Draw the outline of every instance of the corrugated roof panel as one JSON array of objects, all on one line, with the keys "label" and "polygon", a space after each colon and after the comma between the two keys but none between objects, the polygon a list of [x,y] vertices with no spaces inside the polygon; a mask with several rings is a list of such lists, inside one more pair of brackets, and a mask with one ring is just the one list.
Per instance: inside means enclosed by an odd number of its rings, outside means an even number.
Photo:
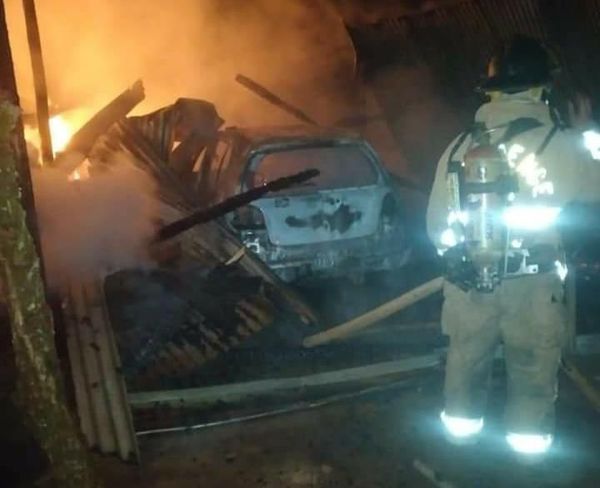
[{"label": "corrugated roof panel", "polygon": [[78,414],[82,431],[89,447],[98,450],[104,454],[115,454],[124,460],[139,460],[139,454],[124,382],[121,372],[119,358],[104,299],[103,289],[100,281],[82,283],[73,283],[64,293],[66,300],[65,312],[67,343]]}]

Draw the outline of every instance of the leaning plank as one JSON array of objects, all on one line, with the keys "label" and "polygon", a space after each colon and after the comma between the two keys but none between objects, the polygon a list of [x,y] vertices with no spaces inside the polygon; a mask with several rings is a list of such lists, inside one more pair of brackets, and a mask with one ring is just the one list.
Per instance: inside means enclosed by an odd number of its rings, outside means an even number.
[{"label": "leaning plank", "polygon": [[86,154],[88,154],[94,145],[97,139],[108,131],[111,126],[123,118],[136,106],[144,100],[145,96],[143,84],[141,80],[137,80],[133,85],[125,90],[98,112],[73,135],[67,147],[67,150],[76,151]]},{"label": "leaning plank", "polygon": [[89,154],[97,140],[109,130],[111,126],[123,118],[137,105],[144,99],[144,90],[142,82],[139,80],[133,85],[124,91],[98,112],[88,121],[74,134],[65,150],[57,155],[55,161],[56,166],[68,172],[73,171]]},{"label": "leaning plank", "polygon": [[562,369],[567,376],[584,396],[597,413],[600,413],[600,391],[589,378],[584,375],[574,363],[569,358],[563,358],[561,365]]},{"label": "leaning plank", "polygon": [[255,81],[239,73],[234,80],[264,100],[291,115],[301,122],[312,125],[317,126],[319,125],[314,119],[298,108],[285,101],[266,88]]},{"label": "leaning plank", "polygon": [[325,344],[335,340],[339,340],[373,325],[378,322],[423,299],[441,290],[444,282],[443,277],[438,277],[404,294],[399,297],[347,322],[317,334],[307,337],[303,343],[305,347],[313,347]]},{"label": "leaning plank", "polygon": [[159,405],[184,406],[192,406],[204,403],[212,403],[220,401],[233,401],[249,395],[263,395],[285,390],[340,384],[368,379],[372,379],[400,373],[404,373],[439,366],[441,362],[439,355],[435,354],[430,354],[374,364],[370,365],[320,373],[308,376],[262,380],[240,383],[180,390],[129,393],[130,406],[134,409],[152,408]]}]

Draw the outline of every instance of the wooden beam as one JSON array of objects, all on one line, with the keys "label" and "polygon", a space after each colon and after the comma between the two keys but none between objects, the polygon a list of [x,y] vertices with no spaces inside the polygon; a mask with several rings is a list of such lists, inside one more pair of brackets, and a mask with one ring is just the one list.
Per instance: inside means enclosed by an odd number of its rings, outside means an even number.
[{"label": "wooden beam", "polygon": [[48,97],[45,72],[36,10],[34,0],[23,0],[23,7],[25,15],[26,26],[35,90],[37,120],[40,139],[40,147],[42,160],[44,164],[51,164],[53,161],[53,152],[49,121]]},{"label": "wooden beam", "polygon": [[322,332],[313,335],[306,338],[303,343],[305,347],[314,347],[347,337],[369,327],[382,320],[419,301],[441,290],[445,279],[438,277],[366,313],[347,322]]},{"label": "wooden beam", "polygon": [[71,138],[65,150],[58,154],[55,159],[55,166],[60,169],[68,173],[74,171],[89,155],[96,141],[103,135],[116,123],[125,118],[127,114],[145,98],[144,86],[141,80],[139,80],[125,90],[88,120]]},{"label": "wooden beam", "polygon": [[207,208],[198,210],[184,217],[166,225],[159,230],[156,236],[156,241],[159,242],[173,238],[195,226],[217,219],[252,202],[261,198],[269,193],[283,190],[306,182],[319,175],[320,171],[316,169],[308,169],[295,174],[279,178],[265,184],[235,195]]},{"label": "wooden beam", "polygon": [[600,390],[594,385],[593,381],[586,377],[570,359],[564,358],[561,363],[561,367],[567,376],[584,396],[597,413],[600,413]]},{"label": "wooden beam", "polygon": [[303,123],[316,126],[320,125],[315,120],[298,108],[285,101],[266,88],[255,81],[239,73],[234,80],[262,99],[284,111]]}]

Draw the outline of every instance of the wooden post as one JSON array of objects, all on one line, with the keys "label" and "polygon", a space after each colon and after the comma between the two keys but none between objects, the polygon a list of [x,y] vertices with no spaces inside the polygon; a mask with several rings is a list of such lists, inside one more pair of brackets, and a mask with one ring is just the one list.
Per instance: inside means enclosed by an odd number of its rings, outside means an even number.
[{"label": "wooden post", "polygon": [[53,160],[52,142],[49,124],[49,117],[48,98],[44,65],[42,53],[40,36],[35,5],[34,0],[23,0],[23,6],[25,15],[26,27],[28,41],[34,82],[36,102],[36,109],[41,149],[42,160],[44,164],[51,164]]},{"label": "wooden post", "polygon": [[17,401],[26,415],[30,428],[47,455],[53,469],[52,474],[58,486],[73,487],[94,487],[99,485],[92,468],[89,456],[80,439],[77,426],[67,407],[55,346],[52,316],[45,298],[45,291],[38,252],[34,238],[36,231],[33,219],[27,217],[33,215],[33,202],[19,107],[16,105],[17,97],[3,3],[0,3],[0,132],[0,275],[10,314],[12,342],[17,370]]}]

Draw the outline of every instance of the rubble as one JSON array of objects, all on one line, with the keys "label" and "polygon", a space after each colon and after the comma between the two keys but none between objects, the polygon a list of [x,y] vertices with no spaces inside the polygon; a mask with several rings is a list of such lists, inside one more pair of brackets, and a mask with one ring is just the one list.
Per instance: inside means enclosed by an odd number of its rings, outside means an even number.
[{"label": "rubble", "polygon": [[281,321],[286,319],[286,314],[277,307],[276,290],[266,284],[259,278],[246,275],[238,265],[224,266],[209,270],[192,262],[176,269],[134,270],[122,270],[107,278],[105,287],[112,325],[117,336],[124,372],[133,386],[142,385],[146,387],[155,384],[157,380],[187,376],[197,370],[208,361],[236,346],[271,325],[276,317]]},{"label": "rubble", "polygon": [[128,154],[137,166],[156,180],[161,204],[161,222],[171,222],[159,231],[157,241],[148,243],[158,267],[151,270],[121,270],[107,277],[105,290],[107,303],[120,352],[124,371],[133,384],[150,384],[158,378],[174,378],[188,375],[208,361],[245,341],[273,323],[274,318],[308,324],[317,322],[316,314],[293,290],[283,283],[257,258],[250,253],[239,253],[244,247],[216,217],[269,191],[314,177],[311,172],[279,180],[209,209],[197,211],[201,197],[189,184],[192,165],[213,143],[216,132],[223,122],[212,104],[201,100],[179,99],[173,105],[144,116],[124,117],[144,96],[143,84],[138,81],[90,119],[74,136],[57,162],[68,174],[87,157],[90,177],[106,169],[117,153]]}]

